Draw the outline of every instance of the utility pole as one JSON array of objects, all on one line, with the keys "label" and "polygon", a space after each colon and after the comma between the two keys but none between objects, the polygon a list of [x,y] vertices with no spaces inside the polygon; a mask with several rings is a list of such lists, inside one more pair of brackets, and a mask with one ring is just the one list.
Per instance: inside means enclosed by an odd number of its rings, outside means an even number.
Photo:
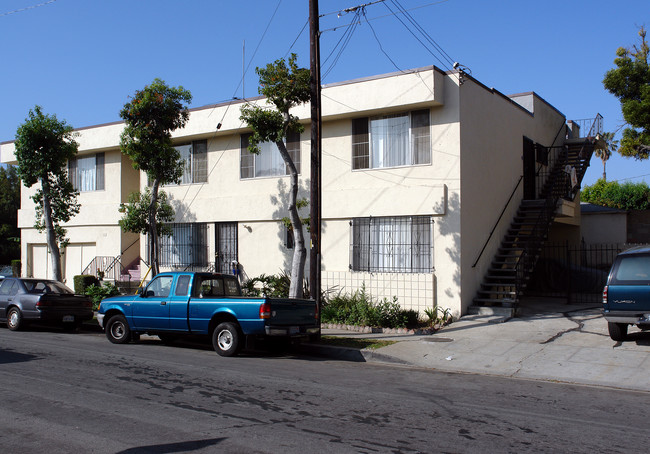
[{"label": "utility pole", "polygon": [[321,180],[322,175],[321,164],[322,129],[320,60],[320,46],[319,13],[318,0],[309,0],[310,46],[311,98],[311,176],[310,199],[310,236],[311,240],[310,257],[310,288],[311,298],[315,299],[319,309],[319,322],[320,320],[321,296]]}]

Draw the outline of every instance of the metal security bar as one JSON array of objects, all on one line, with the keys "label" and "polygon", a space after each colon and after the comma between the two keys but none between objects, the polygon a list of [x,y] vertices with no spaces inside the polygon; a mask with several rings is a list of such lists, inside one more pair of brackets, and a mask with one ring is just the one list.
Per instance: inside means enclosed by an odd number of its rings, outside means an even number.
[{"label": "metal security bar", "polygon": [[233,263],[238,261],[238,243],[237,222],[231,222],[227,223],[215,223],[215,268],[216,272],[232,274],[234,268]]},{"label": "metal security bar", "polygon": [[430,273],[433,268],[432,218],[428,216],[414,216],[412,217],[382,217],[356,218],[351,221],[350,266],[351,271],[405,273]]},{"label": "metal security bar", "polygon": [[160,265],[173,267],[188,266],[206,266],[208,262],[208,258],[207,223],[178,223],[170,225],[172,231],[171,235],[162,235],[159,240],[160,248]]}]

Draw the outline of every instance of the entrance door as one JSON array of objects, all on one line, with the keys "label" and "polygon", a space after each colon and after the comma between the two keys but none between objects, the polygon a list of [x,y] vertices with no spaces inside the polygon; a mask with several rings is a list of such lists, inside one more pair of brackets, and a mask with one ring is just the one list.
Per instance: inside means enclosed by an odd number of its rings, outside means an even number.
[{"label": "entrance door", "polygon": [[529,200],[537,199],[536,188],[535,161],[535,149],[534,142],[526,137],[523,137],[523,166],[524,188],[524,199]]},{"label": "entrance door", "polygon": [[237,245],[238,241],[237,228],[237,223],[215,223],[215,267],[216,271],[221,273],[232,274],[233,272],[232,262],[238,260],[238,249]]}]

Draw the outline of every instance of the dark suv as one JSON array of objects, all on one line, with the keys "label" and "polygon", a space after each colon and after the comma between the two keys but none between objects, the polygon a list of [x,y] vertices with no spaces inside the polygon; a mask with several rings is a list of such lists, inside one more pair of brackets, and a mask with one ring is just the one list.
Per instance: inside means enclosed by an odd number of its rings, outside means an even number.
[{"label": "dark suv", "polygon": [[608,280],[603,292],[603,314],[608,323],[609,336],[616,341],[624,341],[627,336],[628,325],[633,324],[644,330],[650,329],[650,247],[635,247],[619,254],[616,258],[608,276]]}]

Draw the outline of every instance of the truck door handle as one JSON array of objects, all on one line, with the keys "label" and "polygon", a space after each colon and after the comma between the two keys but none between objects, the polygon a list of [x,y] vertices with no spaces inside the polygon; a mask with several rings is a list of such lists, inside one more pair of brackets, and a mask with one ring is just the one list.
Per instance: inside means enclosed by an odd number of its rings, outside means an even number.
[{"label": "truck door handle", "polygon": [[167,304],[166,301],[162,301],[161,304],[162,306],[163,304],[163,306]]}]

